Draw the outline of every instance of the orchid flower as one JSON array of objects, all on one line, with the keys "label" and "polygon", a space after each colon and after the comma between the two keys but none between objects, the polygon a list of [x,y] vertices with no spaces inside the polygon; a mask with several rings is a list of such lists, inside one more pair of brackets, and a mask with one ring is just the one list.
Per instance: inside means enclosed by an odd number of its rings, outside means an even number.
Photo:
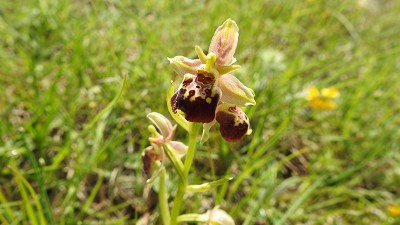
[{"label": "orchid flower", "polygon": [[174,113],[181,113],[187,121],[194,122],[203,123],[203,134],[202,143],[208,138],[208,131],[213,124],[220,123],[220,133],[224,139],[231,142],[240,140],[246,135],[251,133],[251,131],[248,118],[239,106],[255,105],[254,94],[253,90],[247,87],[235,77],[228,73],[240,68],[240,65],[232,65],[237,61],[233,56],[235,52],[238,40],[239,33],[239,29],[235,21],[228,19],[222,25],[218,27],[211,41],[207,56],[200,47],[196,46],[195,49],[199,59],[190,59],[183,56],[177,56],[169,60],[177,74],[183,76],[183,80],[175,94],[171,98],[170,103]]},{"label": "orchid flower", "polygon": [[[177,157],[182,158],[186,153],[188,149],[186,145],[181,142],[172,140],[176,127],[176,125],[172,126],[171,122],[165,117],[161,114],[156,112],[152,112],[147,115],[148,119],[155,125],[153,126],[149,126],[149,129],[153,136],[148,138],[151,144],[150,146],[146,147],[142,155],[143,165],[145,173],[150,176],[153,169],[153,164],[159,161],[163,164],[165,157],[164,149],[163,148],[163,144],[167,144],[170,148],[177,156]],[[157,176],[159,171],[153,175],[153,177]],[[153,127],[156,126],[157,130]]]}]

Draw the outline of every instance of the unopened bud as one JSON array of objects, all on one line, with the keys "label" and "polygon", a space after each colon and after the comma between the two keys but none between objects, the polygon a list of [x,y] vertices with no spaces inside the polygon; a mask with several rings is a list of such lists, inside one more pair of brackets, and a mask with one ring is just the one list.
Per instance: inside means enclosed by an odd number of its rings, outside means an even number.
[{"label": "unopened bud", "polygon": [[152,112],[147,115],[147,116],[151,121],[158,129],[161,133],[161,135],[165,138],[170,137],[173,131],[173,127],[170,121],[165,117],[161,114],[156,112]]},{"label": "unopened bud", "polygon": [[218,209],[214,209],[208,212],[209,218],[211,225],[235,225],[235,223],[232,217],[223,210],[216,208]]}]

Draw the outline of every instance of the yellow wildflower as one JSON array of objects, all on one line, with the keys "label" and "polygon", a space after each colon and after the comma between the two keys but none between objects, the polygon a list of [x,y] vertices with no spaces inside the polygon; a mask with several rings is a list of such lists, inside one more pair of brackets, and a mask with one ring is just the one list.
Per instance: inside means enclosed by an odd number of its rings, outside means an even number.
[{"label": "yellow wildflower", "polygon": [[392,205],[388,206],[387,210],[389,215],[395,217],[400,217],[400,206],[398,205]]},{"label": "yellow wildflower", "polygon": [[314,85],[307,90],[307,95],[305,98],[308,102],[309,107],[320,110],[331,110],[336,108],[337,107],[336,103],[332,101],[332,100],[336,98],[340,95],[339,91],[335,88],[334,87],[324,88],[320,92]]}]

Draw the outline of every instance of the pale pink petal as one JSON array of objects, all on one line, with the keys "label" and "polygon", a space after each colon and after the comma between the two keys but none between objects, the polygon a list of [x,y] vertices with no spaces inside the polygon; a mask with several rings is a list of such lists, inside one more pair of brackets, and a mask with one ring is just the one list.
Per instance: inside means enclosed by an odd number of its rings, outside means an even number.
[{"label": "pale pink petal", "polygon": [[235,52],[237,46],[239,33],[239,29],[236,23],[232,19],[227,19],[222,25],[218,27],[211,41],[209,49],[209,53],[213,52],[217,57],[216,65],[227,65],[231,64],[234,60],[233,56]]},{"label": "pale pink petal", "polygon": [[169,141],[170,145],[175,152],[178,157],[181,158],[186,155],[188,148],[188,146],[187,146],[181,142],[177,141]]},{"label": "pale pink petal", "polygon": [[234,76],[229,74],[225,74],[225,75],[219,77],[218,80],[218,86],[222,92],[221,97],[221,101],[231,104],[236,105],[242,106],[251,105],[255,105],[256,103],[253,90],[247,87],[242,83],[235,77]]}]

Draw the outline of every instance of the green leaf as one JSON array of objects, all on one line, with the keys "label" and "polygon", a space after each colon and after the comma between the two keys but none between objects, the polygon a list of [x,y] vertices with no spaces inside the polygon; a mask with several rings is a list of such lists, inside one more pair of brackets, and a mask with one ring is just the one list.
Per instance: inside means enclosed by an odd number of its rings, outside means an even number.
[{"label": "green leaf", "polygon": [[211,190],[211,189],[223,184],[228,181],[232,180],[234,178],[232,177],[225,177],[227,178],[218,179],[220,180],[205,183],[197,185],[188,185],[187,187],[187,191],[190,192],[203,192]]}]

